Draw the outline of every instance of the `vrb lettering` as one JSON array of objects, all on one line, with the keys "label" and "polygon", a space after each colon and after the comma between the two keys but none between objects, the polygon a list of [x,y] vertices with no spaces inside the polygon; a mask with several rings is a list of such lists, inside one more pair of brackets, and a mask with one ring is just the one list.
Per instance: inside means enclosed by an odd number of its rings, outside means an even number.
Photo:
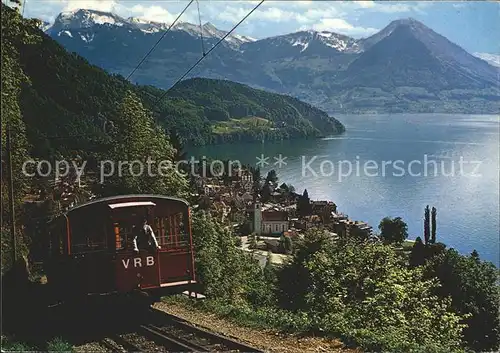
[{"label": "vrb lettering", "polygon": [[[143,267],[143,263],[142,258],[138,257],[137,258],[133,258],[133,266],[134,268]],[[145,260],[145,264],[144,265],[147,267],[154,266],[154,257],[152,256],[147,256]],[[122,264],[125,269],[128,269],[130,265],[131,260],[130,258],[128,259],[122,259]]]}]

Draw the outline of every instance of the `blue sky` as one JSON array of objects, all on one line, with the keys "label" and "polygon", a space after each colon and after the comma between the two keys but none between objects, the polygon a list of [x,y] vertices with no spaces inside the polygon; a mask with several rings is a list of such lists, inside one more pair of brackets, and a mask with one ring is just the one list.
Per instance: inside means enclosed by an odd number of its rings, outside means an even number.
[{"label": "blue sky", "polygon": [[[481,52],[500,54],[500,2],[448,2],[414,1],[410,2],[374,1],[345,2],[341,1],[266,1],[259,9],[250,16],[244,24],[237,29],[236,33],[259,38],[288,33],[303,29],[329,30],[358,38],[368,36],[385,27],[390,21],[401,18],[413,17],[472,53]],[[189,1],[177,1],[97,0],[26,0],[25,17],[37,17],[51,22],[62,11],[84,8],[113,12],[125,17],[132,16],[145,18],[162,22],[171,22]],[[220,29],[229,29],[245,15],[258,2],[252,1],[219,1],[199,0],[202,22],[210,22]],[[180,21],[198,23],[195,1]]]}]

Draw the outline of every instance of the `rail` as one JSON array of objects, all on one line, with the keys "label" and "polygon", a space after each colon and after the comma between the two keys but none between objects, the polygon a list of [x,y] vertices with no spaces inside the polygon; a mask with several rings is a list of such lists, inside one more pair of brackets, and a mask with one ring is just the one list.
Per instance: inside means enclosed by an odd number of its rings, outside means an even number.
[{"label": "rail", "polygon": [[[233,351],[259,353],[263,353],[263,351],[232,338],[215,333],[187,322],[183,319],[155,308],[151,308],[150,311],[156,325],[153,325],[157,331],[161,331],[161,333],[169,332],[170,334],[189,342],[198,341],[197,345],[200,346],[199,351]],[[201,350],[204,346],[208,349]],[[176,330],[178,332],[171,333]]]}]

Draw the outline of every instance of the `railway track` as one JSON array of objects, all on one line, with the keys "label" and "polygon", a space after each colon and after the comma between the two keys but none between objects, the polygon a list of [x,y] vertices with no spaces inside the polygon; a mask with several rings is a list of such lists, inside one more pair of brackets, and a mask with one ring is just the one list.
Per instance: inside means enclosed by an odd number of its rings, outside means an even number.
[{"label": "railway track", "polygon": [[161,334],[171,337],[188,344],[192,344],[197,347],[194,351],[203,352],[211,352],[216,351],[221,352],[242,352],[263,353],[263,351],[236,340],[207,330],[196,326],[178,317],[157,309],[151,308],[150,311],[154,324],[149,325],[152,329]]},{"label": "railway track", "polygon": [[132,332],[118,335],[111,335],[100,341],[100,345],[104,347],[109,351],[116,352],[149,352],[153,351],[158,352],[209,352],[206,348],[184,340],[163,333],[150,325],[142,325]]},{"label": "railway track", "polygon": [[116,352],[149,352],[153,351],[158,352],[262,352],[262,351],[230,338],[209,331],[195,326],[177,317],[156,309],[151,309],[147,318],[147,323],[136,326],[127,333],[115,334],[109,336],[98,343],[109,351]]}]

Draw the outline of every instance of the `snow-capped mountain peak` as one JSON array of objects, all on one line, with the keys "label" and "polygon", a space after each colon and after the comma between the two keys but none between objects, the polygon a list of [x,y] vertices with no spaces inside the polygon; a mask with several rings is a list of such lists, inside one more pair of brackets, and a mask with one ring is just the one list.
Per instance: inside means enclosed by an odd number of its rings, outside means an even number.
[{"label": "snow-capped mountain peak", "polygon": [[485,53],[481,53],[475,52],[473,55],[485,61],[491,65],[500,68],[500,55],[496,54]]},{"label": "snow-capped mountain peak", "polygon": [[301,48],[300,52],[304,52],[313,45],[319,44],[324,47],[328,47],[340,52],[359,52],[359,46],[354,38],[332,32],[324,31],[319,32],[312,30],[307,30],[279,36],[273,37],[266,39],[272,42],[276,45],[289,44],[293,47],[297,47]]},{"label": "snow-capped mountain peak", "polygon": [[142,31],[146,33],[154,33],[168,29],[168,27],[171,25],[167,23],[157,22],[135,17],[129,17],[126,21],[131,25]]},{"label": "snow-capped mountain peak", "polygon": [[[157,22],[135,17],[130,17],[126,19],[111,13],[93,10],[81,9],[60,13],[51,27],[45,26],[46,31],[59,36],[64,35],[73,37],[73,31],[86,30],[99,25],[105,25],[122,27],[131,30],[139,30],[147,34],[156,33],[167,30],[171,24],[161,22]],[[189,34],[197,37],[201,35],[205,38],[214,38],[219,39],[225,36],[228,32],[217,29],[214,25],[208,22],[201,26],[186,22],[179,22],[171,29],[174,31],[183,31]],[[229,45],[236,48],[242,44],[255,41],[253,38],[239,35],[233,33],[225,38],[225,42]],[[91,41],[93,37],[87,33],[77,33],[76,36],[87,42]]]},{"label": "snow-capped mountain peak", "polygon": [[102,25],[106,24],[116,26],[123,26],[129,23],[123,18],[115,14],[93,10],[81,9],[72,11],[64,12],[59,14],[54,23],[53,28],[69,30],[70,29],[90,28],[95,25]]}]

